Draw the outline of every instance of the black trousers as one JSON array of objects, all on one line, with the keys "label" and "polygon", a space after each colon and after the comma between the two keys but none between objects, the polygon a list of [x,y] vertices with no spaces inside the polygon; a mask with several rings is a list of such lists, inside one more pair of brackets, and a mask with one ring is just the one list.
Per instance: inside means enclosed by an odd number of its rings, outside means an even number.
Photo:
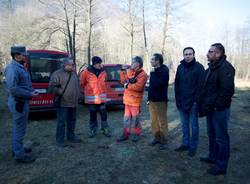
[{"label": "black trousers", "polygon": [[99,111],[101,118],[101,128],[106,128],[108,127],[107,118],[107,113],[106,106],[103,102],[102,104],[88,104],[88,108],[90,113],[90,120],[89,122],[90,130],[97,130],[98,127],[97,114]]}]

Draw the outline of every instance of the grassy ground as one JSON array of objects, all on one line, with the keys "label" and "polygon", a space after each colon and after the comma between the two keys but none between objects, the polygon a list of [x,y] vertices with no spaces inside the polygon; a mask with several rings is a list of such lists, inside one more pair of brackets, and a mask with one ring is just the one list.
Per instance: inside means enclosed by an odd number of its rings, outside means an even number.
[{"label": "grassy ground", "polygon": [[80,105],[78,109],[76,133],[79,137],[83,139],[83,143],[76,145],[60,149],[55,146],[55,132],[56,122],[55,115],[51,113],[37,113],[32,115],[29,122],[25,142],[33,145],[33,153],[37,158],[36,162],[26,165],[16,164],[13,160],[11,154],[11,117],[6,106],[6,94],[3,89],[3,85],[0,85],[0,183],[18,183],[41,184],[82,183],[87,184],[108,183],[123,184],[121,183],[152,184],[160,183],[173,184],[213,184],[217,183],[236,184],[246,184],[250,183],[250,148],[249,144],[250,136],[250,88],[242,85],[236,91],[235,97],[233,98],[231,118],[229,124],[229,129],[231,141],[231,155],[227,176],[210,176],[206,174],[206,170],[209,166],[199,162],[199,156],[207,155],[208,143],[207,145],[206,126],[204,119],[200,119],[200,143],[196,157],[191,158],[185,153],[177,153],[173,151],[180,144],[181,138],[181,133],[178,113],[175,107],[173,95],[173,87],[169,88],[170,100],[168,107],[169,137],[169,149],[165,151],[159,151],[157,146],[153,147],[147,146],[151,139],[149,113],[144,101],[142,107],[143,131],[142,139],[137,144],[130,141],[123,143],[116,143],[116,138],[120,135],[122,126],[123,114],[123,110],[120,108],[109,109],[109,121],[112,131],[113,137],[107,138],[100,134],[96,137],[92,139],[88,138],[88,112],[85,106]]}]

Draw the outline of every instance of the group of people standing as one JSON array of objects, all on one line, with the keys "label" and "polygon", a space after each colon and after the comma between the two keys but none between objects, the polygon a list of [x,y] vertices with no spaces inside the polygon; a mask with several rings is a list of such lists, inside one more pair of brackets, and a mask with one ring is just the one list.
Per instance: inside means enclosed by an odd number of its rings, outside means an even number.
[{"label": "group of people standing", "polygon": [[[199,132],[199,128],[198,117],[206,116],[207,120],[207,131],[209,139],[209,153],[207,157],[200,158],[200,161],[214,164],[207,172],[213,175],[226,174],[230,152],[229,137],[227,128],[230,112],[231,99],[234,93],[234,77],[235,71],[233,67],[226,59],[225,50],[222,44],[215,42],[210,48],[207,54],[209,66],[207,70],[195,59],[195,50],[191,47],[184,48],[183,53],[184,58],[178,66],[175,78],[175,92],[176,106],[179,111],[183,135],[181,145],[174,151],[188,151],[188,155],[192,157],[196,154],[198,144]],[[107,74],[102,66],[102,59],[96,55],[92,59],[92,64],[82,72],[79,79],[75,72],[75,65],[72,59],[68,58],[63,59],[63,67],[52,74],[49,85],[49,92],[54,93],[60,102],[57,108],[56,146],[61,147],[65,147],[65,122],[67,122],[66,135],[67,140],[72,143],[78,143],[82,141],[74,134],[76,119],[76,109],[81,89],[84,93],[85,101],[88,107],[90,117],[89,124],[90,131],[89,135],[90,139],[96,136],[98,129],[97,113],[99,112],[101,116],[101,132],[107,137],[111,137],[111,130],[107,120],[106,102],[107,102],[106,86],[105,82]],[[12,62],[8,65],[5,71],[6,81],[9,94],[8,104],[13,116],[13,156],[17,162],[28,163],[33,162],[35,159],[25,152],[31,151],[24,147],[22,142],[25,132],[28,114],[28,103],[30,98],[38,94],[31,86],[30,76],[23,66],[25,51],[25,47],[11,47]],[[164,63],[162,54],[154,53],[150,61],[151,65],[147,103],[149,109],[153,139],[150,143],[151,147],[159,144],[159,150],[164,150],[168,148],[168,135],[167,112],[168,97],[169,69]],[[122,142],[130,139],[134,142],[139,142],[142,128],[141,123],[141,104],[143,100],[144,92],[144,88],[148,78],[147,74],[143,69],[143,59],[137,56],[132,59],[131,65],[129,69],[122,67],[120,74],[120,83],[124,85],[124,95],[123,100],[125,107],[123,128],[117,142]],[[23,103],[21,111],[19,101]]]}]

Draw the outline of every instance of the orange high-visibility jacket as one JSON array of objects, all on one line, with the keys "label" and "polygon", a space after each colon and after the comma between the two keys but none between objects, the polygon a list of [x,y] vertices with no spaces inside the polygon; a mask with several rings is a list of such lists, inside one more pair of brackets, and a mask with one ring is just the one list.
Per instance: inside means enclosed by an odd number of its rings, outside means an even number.
[{"label": "orange high-visibility jacket", "polygon": [[136,83],[131,84],[130,82],[127,87],[124,92],[123,103],[127,105],[136,106],[140,106],[141,103],[143,98],[144,90],[145,85],[148,77],[146,73],[143,69],[139,69],[141,70],[135,72],[135,71],[130,69],[128,72],[124,71],[121,71],[120,74],[120,81],[123,85],[124,84],[130,79],[134,77],[136,77]]},{"label": "orange high-visibility jacket", "polygon": [[84,92],[84,97],[86,105],[87,104],[99,104],[107,102],[106,84],[105,83],[106,77],[107,75],[105,71],[101,71],[101,72],[98,76],[98,77],[93,73],[92,73],[90,68],[87,68],[87,69],[83,71],[80,77],[80,83],[81,87]]}]

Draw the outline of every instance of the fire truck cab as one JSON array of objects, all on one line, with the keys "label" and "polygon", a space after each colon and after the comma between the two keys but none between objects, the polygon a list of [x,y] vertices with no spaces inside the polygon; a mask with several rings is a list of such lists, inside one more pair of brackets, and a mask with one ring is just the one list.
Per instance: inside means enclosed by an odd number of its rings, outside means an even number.
[{"label": "fire truck cab", "polygon": [[123,103],[124,86],[120,83],[120,72],[122,65],[120,64],[103,64],[104,70],[106,71],[107,75],[106,81],[107,91],[107,99],[108,97],[107,105],[122,105]]},{"label": "fire truck cab", "polygon": [[33,97],[30,101],[30,110],[31,112],[38,111],[44,111],[55,110],[54,106],[53,105],[53,94],[48,93],[48,88],[50,77],[52,73],[60,68],[61,68],[62,64],[61,59],[69,56],[68,53],[64,52],[48,50],[28,50],[27,63],[27,68],[30,73],[33,88],[39,91],[39,95],[35,97]]}]

